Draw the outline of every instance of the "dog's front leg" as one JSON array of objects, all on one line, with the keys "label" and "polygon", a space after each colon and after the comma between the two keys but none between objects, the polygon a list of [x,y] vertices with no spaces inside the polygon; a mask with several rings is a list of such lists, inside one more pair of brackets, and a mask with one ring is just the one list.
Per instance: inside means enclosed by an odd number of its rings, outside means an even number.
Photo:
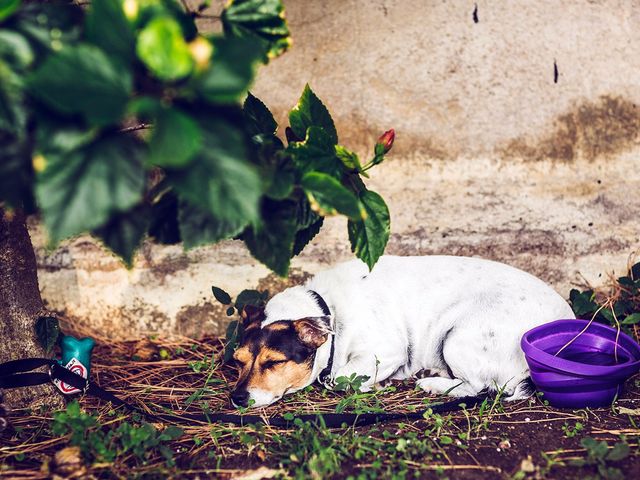
[{"label": "dog's front leg", "polygon": [[335,385],[335,380],[341,377],[349,377],[353,374],[367,377],[360,387],[360,391],[365,392],[369,391],[377,384],[385,380],[393,373],[397,370],[397,366],[390,362],[386,362],[382,363],[377,357],[369,353],[367,354],[352,354],[345,365],[339,367],[333,374],[331,384]]}]

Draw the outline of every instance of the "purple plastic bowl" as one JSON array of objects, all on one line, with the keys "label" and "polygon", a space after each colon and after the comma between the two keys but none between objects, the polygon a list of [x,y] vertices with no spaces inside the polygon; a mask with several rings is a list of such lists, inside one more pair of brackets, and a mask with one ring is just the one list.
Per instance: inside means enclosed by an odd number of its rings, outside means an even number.
[{"label": "purple plastic bowl", "polygon": [[524,334],[521,341],[521,346],[530,369],[531,379],[547,401],[555,407],[568,408],[600,407],[610,405],[618,393],[620,393],[625,380],[640,370],[640,345],[621,331],[618,338],[617,361],[614,355],[617,333],[616,329],[594,322],[579,336],[557,356],[554,355],[568,342],[581,332],[588,324],[588,320],[568,319],[555,321],[537,327]]}]

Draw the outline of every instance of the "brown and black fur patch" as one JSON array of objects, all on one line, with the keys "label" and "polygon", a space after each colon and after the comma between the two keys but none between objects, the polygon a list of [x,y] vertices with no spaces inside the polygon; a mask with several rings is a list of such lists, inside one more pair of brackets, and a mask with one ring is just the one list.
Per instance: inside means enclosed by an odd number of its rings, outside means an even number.
[{"label": "brown and black fur patch", "polygon": [[235,391],[246,390],[250,388],[257,388],[274,393],[277,396],[283,395],[287,389],[302,387],[309,380],[315,357],[316,349],[302,342],[293,321],[279,321],[262,328],[253,328],[246,331],[242,343],[233,356],[241,370]]}]

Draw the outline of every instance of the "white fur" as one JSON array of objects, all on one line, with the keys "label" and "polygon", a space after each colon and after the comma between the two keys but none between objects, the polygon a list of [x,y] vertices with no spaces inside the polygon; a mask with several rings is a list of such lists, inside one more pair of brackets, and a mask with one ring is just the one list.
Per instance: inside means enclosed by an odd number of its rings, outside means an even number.
[{"label": "white fur", "polygon": [[[527,273],[507,265],[476,258],[445,256],[408,257],[383,256],[370,273],[365,264],[358,260],[350,261],[318,274],[304,286],[292,287],[276,295],[268,302],[263,326],[278,320],[292,320],[323,315],[321,309],[308,290],[313,290],[321,295],[330,308],[335,338],[335,351],[331,379],[354,373],[371,377],[364,385],[365,389],[388,378],[405,379],[427,369],[441,376],[421,379],[416,383],[426,391],[439,394],[447,392],[455,396],[474,395],[486,388],[501,389],[513,399],[526,398],[526,390],[518,385],[528,377],[528,369],[520,345],[520,339],[526,331],[540,324],[563,318],[575,318],[572,310],[564,299],[541,280]],[[315,381],[328,362],[331,341],[327,341],[318,350],[309,384]],[[447,364],[453,374],[453,379],[447,375]]]}]

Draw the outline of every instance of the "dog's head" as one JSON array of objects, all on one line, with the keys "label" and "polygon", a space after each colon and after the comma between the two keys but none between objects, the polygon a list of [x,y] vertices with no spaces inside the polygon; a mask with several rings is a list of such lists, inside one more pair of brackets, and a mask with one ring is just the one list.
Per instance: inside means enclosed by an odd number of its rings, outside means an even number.
[{"label": "dog's head", "polygon": [[326,342],[331,333],[329,317],[323,316],[308,316],[291,320],[266,320],[264,309],[246,306],[243,313],[244,321],[244,332],[242,342],[235,352],[234,357],[240,371],[238,381],[230,398],[235,406],[266,406],[280,399],[286,394],[302,389],[314,381],[313,371],[317,349]]}]

